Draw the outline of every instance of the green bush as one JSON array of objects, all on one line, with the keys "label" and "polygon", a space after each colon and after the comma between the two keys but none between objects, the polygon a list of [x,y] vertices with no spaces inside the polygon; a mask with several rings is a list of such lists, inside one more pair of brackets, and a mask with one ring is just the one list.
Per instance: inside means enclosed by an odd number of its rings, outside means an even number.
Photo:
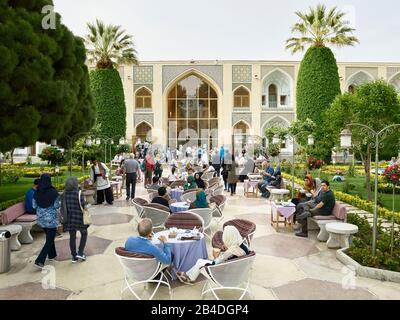
[{"label": "green bush", "polygon": [[348,181],[344,181],[346,182],[344,183],[342,191],[345,193],[351,194],[350,193],[357,187],[353,184],[348,182]]},{"label": "green bush", "polygon": [[126,133],[126,113],[124,93],[121,79],[117,70],[113,69],[98,69],[90,72],[90,85],[92,93],[97,110],[97,122],[101,129],[102,134],[109,137],[125,137]]},{"label": "green bush", "polygon": [[314,133],[316,143],[313,154],[319,158],[329,161],[331,156],[331,150],[333,146],[333,141],[325,138],[324,131],[325,126],[323,125],[324,117],[324,113],[329,107],[337,95],[341,93],[339,75],[335,57],[330,49],[326,47],[310,47],[307,51],[302,61],[300,66],[297,84],[297,116],[300,121],[304,121],[308,118],[314,121],[317,125],[316,129]]},{"label": "green bush", "polygon": [[59,148],[51,146],[50,146],[46,148],[45,148],[39,156],[42,160],[47,161],[49,162],[47,163],[53,166],[60,165],[65,162],[65,159],[64,154]]},{"label": "green bush", "polygon": [[5,184],[13,184],[17,182],[21,177],[23,175],[21,170],[15,169],[8,169],[2,171],[2,182]]},{"label": "green bush", "polygon": [[3,202],[0,203],[0,211],[2,211],[20,202],[23,202],[25,199],[25,197],[19,197],[19,198]]}]

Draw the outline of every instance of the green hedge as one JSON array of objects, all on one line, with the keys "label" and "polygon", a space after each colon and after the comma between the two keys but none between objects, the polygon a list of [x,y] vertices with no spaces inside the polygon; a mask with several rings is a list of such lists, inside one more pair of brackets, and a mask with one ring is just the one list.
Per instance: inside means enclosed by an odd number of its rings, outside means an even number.
[{"label": "green hedge", "polygon": [[317,128],[314,134],[316,143],[315,148],[315,156],[324,160],[329,160],[331,156],[331,150],[333,146],[333,142],[325,139],[324,134],[323,115],[337,95],[341,93],[339,75],[335,57],[330,49],[326,47],[310,47],[307,51],[302,61],[300,66],[297,84],[297,118],[304,121],[308,118],[312,120],[317,124]]},{"label": "green hedge", "polygon": [[94,70],[90,72],[90,84],[94,100],[97,110],[97,123],[100,125],[101,133],[111,138],[116,136],[121,137],[125,137],[126,133],[126,111],[123,87],[121,79],[117,70],[113,69],[102,69],[100,70]]}]

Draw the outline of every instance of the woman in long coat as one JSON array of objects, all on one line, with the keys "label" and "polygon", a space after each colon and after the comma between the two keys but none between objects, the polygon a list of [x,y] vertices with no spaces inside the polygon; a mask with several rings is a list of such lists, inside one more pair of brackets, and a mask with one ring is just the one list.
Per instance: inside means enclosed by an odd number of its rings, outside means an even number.
[{"label": "woman in long coat", "polygon": [[[86,258],[84,251],[86,245],[88,233],[87,229],[89,225],[84,225],[83,214],[81,207],[84,208],[86,204],[84,197],[81,192],[79,193],[78,181],[76,177],[71,177],[66,181],[64,193],[62,197],[62,203],[61,207],[64,227],[64,231],[68,231],[70,235],[70,247],[72,258],[72,263],[76,263],[79,259],[85,262]],[[78,252],[76,252],[76,234],[79,230],[81,237]]]},{"label": "woman in long coat", "polygon": [[227,182],[228,182],[231,193],[231,196],[235,194],[236,194],[236,188],[239,177],[237,173],[238,164],[237,163],[235,160],[235,156],[233,154],[232,156],[232,163],[228,165],[228,177]]}]

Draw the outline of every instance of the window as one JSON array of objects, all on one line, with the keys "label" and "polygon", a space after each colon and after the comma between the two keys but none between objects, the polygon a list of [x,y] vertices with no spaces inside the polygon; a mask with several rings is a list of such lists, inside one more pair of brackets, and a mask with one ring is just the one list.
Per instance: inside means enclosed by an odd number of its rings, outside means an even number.
[{"label": "window", "polygon": [[272,84],[269,87],[269,92],[268,90],[269,96],[269,107],[272,108],[277,108],[277,89],[276,85]]},{"label": "window", "polygon": [[282,106],[286,106],[287,104],[287,96],[285,95],[281,95],[280,98],[280,105]]},{"label": "window", "polygon": [[145,109],[143,108],[151,109],[152,107],[152,100],[150,91],[145,88],[142,88],[138,90],[136,94],[136,108],[139,109]]},{"label": "window", "polygon": [[241,87],[240,87],[234,91],[234,107],[237,108],[248,108],[250,105],[250,98],[249,93],[245,88]]},{"label": "window", "polygon": [[147,123],[143,122],[137,126],[136,129],[136,137],[141,139],[142,142],[146,141],[147,139],[151,139],[151,128]]}]

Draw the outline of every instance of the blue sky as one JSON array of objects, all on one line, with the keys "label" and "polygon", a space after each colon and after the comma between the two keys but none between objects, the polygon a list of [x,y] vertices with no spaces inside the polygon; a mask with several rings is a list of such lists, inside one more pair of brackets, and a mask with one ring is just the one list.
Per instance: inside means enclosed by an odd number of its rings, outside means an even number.
[{"label": "blue sky", "polygon": [[93,22],[98,17],[106,22],[121,25],[129,34],[133,35],[140,60],[188,60],[192,59],[227,60],[233,59],[268,60],[301,60],[302,54],[293,55],[285,49],[285,40],[290,37],[290,28],[297,20],[295,11],[304,11],[310,6],[321,2],[329,7],[336,6],[348,13],[348,19],[357,30],[355,34],[361,42],[358,46],[334,50],[338,61],[400,62],[400,0],[382,0],[378,1],[366,0],[326,1],[300,0],[196,0],[72,0],[54,0],[56,11],[62,15],[64,23],[77,35],[84,36],[86,32],[86,22]]}]

